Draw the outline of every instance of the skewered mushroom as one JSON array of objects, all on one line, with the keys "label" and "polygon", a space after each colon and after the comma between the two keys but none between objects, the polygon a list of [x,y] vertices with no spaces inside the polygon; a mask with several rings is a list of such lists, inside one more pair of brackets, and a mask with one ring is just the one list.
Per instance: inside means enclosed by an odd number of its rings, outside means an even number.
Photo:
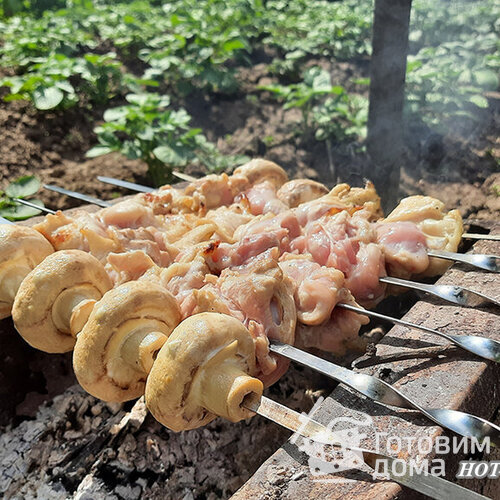
[{"label": "skewered mushroom", "polygon": [[21,284],[15,299],[12,313],[15,326],[21,335],[30,345],[45,352],[58,353],[70,351],[74,347],[76,334],[81,330],[95,304],[112,286],[111,280],[100,262],[94,256],[79,250],[66,250],[51,254],[28,274]]},{"label": "skewered mushroom", "polygon": [[124,284],[108,292],[95,306],[87,322],[77,338],[73,358],[74,371],[79,382],[86,391],[95,396],[106,401],[122,402],[141,396],[144,392],[145,382],[153,364],[156,355],[174,328],[181,320],[180,310],[173,295],[158,284],[147,281],[137,281]]},{"label": "skewered mushroom", "polygon": [[28,275],[30,271],[54,251],[50,243],[37,231],[29,227],[9,224],[2,224],[0,227],[0,319],[8,317],[11,313],[13,302],[20,285],[24,278]]},{"label": "skewered mushroom", "polygon": [[267,181],[271,182],[275,187],[277,189],[283,185],[284,183],[288,181],[288,176],[284,169],[275,163],[264,159],[255,159],[235,169],[234,174],[237,175],[242,175],[247,178],[251,185],[253,185]]},{"label": "skewered mushroom", "polygon": [[255,372],[256,366],[254,342],[249,332],[240,321],[228,315],[207,312],[191,316],[178,325],[160,351],[146,383],[146,404],[153,415],[159,422],[175,431],[193,429],[204,425],[220,416],[234,422],[250,417],[254,414],[241,406],[245,398],[257,399],[262,396],[263,388],[262,382],[252,376]]}]

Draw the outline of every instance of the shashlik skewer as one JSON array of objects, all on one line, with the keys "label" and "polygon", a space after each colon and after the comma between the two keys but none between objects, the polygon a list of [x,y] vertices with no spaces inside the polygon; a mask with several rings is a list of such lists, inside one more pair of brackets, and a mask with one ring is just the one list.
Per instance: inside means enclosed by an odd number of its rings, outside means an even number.
[{"label": "shashlik skewer", "polygon": [[[436,286],[402,279],[401,277],[382,277],[381,281],[398,285],[404,287],[424,291],[442,299],[461,306],[472,307],[477,307],[488,302],[499,306],[499,302],[480,293],[461,287],[447,287],[444,285]],[[453,253],[451,260],[456,260],[465,261],[486,270],[496,270],[497,257],[477,255],[473,256]],[[113,184],[121,185],[121,181],[108,178],[99,178],[104,182],[109,182]],[[428,223],[429,237],[437,237],[431,223]],[[443,256],[448,259],[450,255],[445,253]],[[438,206],[436,210],[442,210],[442,207]],[[396,216],[389,220],[398,219]],[[423,199],[426,197],[414,197]],[[290,181],[288,186],[294,181]],[[438,256],[435,252],[433,255]],[[434,251],[428,250],[432,253]]]},{"label": "shashlik skewer", "polygon": [[40,206],[30,202],[30,201],[22,199],[16,199],[15,202],[43,212],[50,214],[55,214],[56,212],[45,207],[40,207]]},{"label": "shashlik skewer", "polygon": [[[121,249],[123,240],[126,236],[113,237],[113,241],[107,240],[103,226],[110,225],[121,227],[131,211],[121,203],[102,211],[104,221],[85,212],[80,216],[76,215],[70,219],[60,212],[45,220],[45,224],[38,224],[35,229],[23,227],[14,231],[21,242],[30,238],[40,240],[40,235],[34,234],[36,229],[49,239],[55,250],[66,248],[82,248],[88,250],[96,246],[96,253],[101,252],[103,243],[105,254],[113,249],[117,251]],[[253,182],[259,182],[261,178],[277,184],[286,179],[286,173],[278,166],[272,162],[254,161],[240,167],[240,174],[230,179],[225,175],[220,176],[211,184],[191,187],[189,195],[168,193],[171,201],[178,203],[177,208],[183,211],[193,205],[194,209],[199,210],[219,201],[220,193],[230,202],[239,190],[231,185],[231,179],[238,187],[245,186],[250,189]],[[135,227],[161,224],[161,216],[156,216],[153,209],[148,205],[149,200],[145,199],[133,205],[140,212],[132,222]],[[16,292],[11,279],[3,283],[9,290],[0,291],[0,315],[5,318],[10,314],[13,298]],[[19,248],[15,254],[0,252],[7,260],[10,254],[15,261],[18,283],[39,261],[34,261],[33,257],[26,259],[22,275],[17,256],[21,253],[28,254],[29,248]],[[100,200],[84,195],[77,194],[80,198],[92,203]],[[0,266],[5,269],[11,266],[9,262],[0,259]],[[159,246],[154,240],[155,234],[147,234],[147,238],[153,241],[149,244]],[[4,244],[9,248],[9,239],[1,238],[0,246]],[[71,224],[75,218],[79,220],[73,228]],[[164,208],[161,201],[159,208],[161,213]],[[158,259],[163,254],[157,249]],[[24,240],[19,235],[24,231]],[[127,201],[127,207],[134,202]],[[61,225],[61,231],[56,230]],[[49,233],[55,233],[50,238]],[[3,232],[9,234],[7,229]]]},{"label": "shashlik skewer", "polygon": [[[102,182],[136,191],[143,192],[144,188],[149,192],[155,191],[155,189],[134,183],[122,181],[118,179],[102,176],[98,176],[97,179]],[[465,239],[481,240],[500,241],[500,235],[496,235],[475,233],[463,232],[461,237]],[[174,171],[173,175],[185,181],[190,182],[198,180],[198,178],[180,172]],[[328,191],[328,187],[324,186],[325,190]]]}]

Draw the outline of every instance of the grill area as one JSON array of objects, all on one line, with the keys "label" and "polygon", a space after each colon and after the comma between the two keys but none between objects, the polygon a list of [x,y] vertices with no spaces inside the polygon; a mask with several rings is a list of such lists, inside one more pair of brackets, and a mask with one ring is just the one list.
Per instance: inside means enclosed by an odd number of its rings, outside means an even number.
[{"label": "grill area", "polygon": [[[300,495],[316,498],[412,497],[395,483],[383,482],[374,483],[366,473],[349,471],[347,475],[352,482],[336,485],[311,476],[303,441],[287,442],[290,433],[259,417],[237,424],[218,420],[204,428],[179,434],[168,431],[149,416],[141,403],[117,405],[100,402],[72,384],[70,355],[48,355],[36,352],[39,374],[45,376],[49,393],[44,404],[35,413],[36,401],[25,411],[33,417],[14,428],[7,427],[1,439],[2,491],[7,497],[76,498],[211,498],[228,497],[235,492],[235,498],[295,498]],[[499,374],[497,365],[480,361],[434,337],[394,326],[369,355],[357,360],[361,371],[382,378],[429,407],[453,408],[472,413],[492,421],[498,418],[499,397],[496,386]],[[434,439],[441,430],[409,410],[394,411],[369,402],[341,386],[334,388],[335,384],[309,370],[292,364],[291,369],[268,393],[274,399],[298,411],[308,412],[319,395],[328,396],[313,417],[327,425],[333,418],[344,417],[360,418],[359,411],[372,416],[375,428],[396,437],[428,436]],[[498,339],[500,320],[493,309],[467,309],[444,305],[430,299],[415,303],[404,319],[455,334],[484,335]],[[455,265],[439,282],[467,286],[499,299],[500,295],[493,289],[494,275]],[[482,241],[473,245],[476,253],[499,254],[499,243]],[[452,480],[459,456],[447,457],[447,472]],[[482,493],[494,498],[493,486],[482,480],[477,486]],[[2,327],[7,340],[16,335],[9,320],[4,320]],[[393,300],[390,304],[392,314],[405,305],[405,300]],[[373,433],[361,445],[374,449]],[[416,353],[420,358],[401,359],[401,353]],[[17,355],[27,354],[30,349],[25,346],[18,348]],[[500,225],[491,225],[491,232],[500,234]],[[70,387],[53,398],[65,385]]]}]

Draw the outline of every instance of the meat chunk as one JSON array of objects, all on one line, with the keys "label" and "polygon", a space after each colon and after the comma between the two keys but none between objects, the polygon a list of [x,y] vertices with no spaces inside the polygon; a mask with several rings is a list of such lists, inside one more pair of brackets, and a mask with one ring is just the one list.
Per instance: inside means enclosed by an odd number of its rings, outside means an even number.
[{"label": "meat chunk", "polygon": [[339,291],[344,287],[344,276],[342,272],[334,269],[322,266],[313,261],[311,256],[303,255],[299,256],[291,254],[284,254],[280,260],[279,264],[284,274],[290,278],[294,286],[294,296],[298,319],[302,324],[317,325],[326,321],[330,316],[339,299]]},{"label": "meat chunk", "polygon": [[429,267],[429,259],[427,252],[426,240],[425,236],[414,223],[406,221],[396,222],[382,222],[377,225],[377,234],[378,242],[384,252],[386,268],[390,275],[402,278],[408,278],[413,275],[422,273]]},{"label": "meat chunk", "polygon": [[135,228],[151,226],[157,226],[160,222],[155,216],[151,208],[142,204],[135,200],[132,199],[117,203],[110,207],[100,211],[98,217],[105,226],[114,226],[118,228]]},{"label": "meat chunk", "polygon": [[[343,356],[348,352],[356,351],[363,352],[366,347],[366,341],[359,334],[360,327],[369,322],[367,317],[356,313],[339,308],[335,308],[329,318],[324,322],[318,325],[308,325],[298,322],[296,329],[296,340],[295,345],[300,348],[315,348],[332,353],[337,356]],[[343,289],[339,302],[348,303],[356,305],[355,301],[346,289]]]},{"label": "meat chunk", "polygon": [[273,383],[287,370],[288,362],[282,358],[276,357],[269,352],[269,339],[274,339],[293,344],[295,334],[296,314],[291,282],[283,274],[277,262],[278,253],[275,248],[258,255],[242,265],[223,270],[219,278],[212,276],[205,279],[206,285],[192,294],[193,308],[190,313],[214,311],[232,315],[241,321],[249,330],[255,341],[256,355],[260,373],[259,377],[267,386]]},{"label": "meat chunk", "polygon": [[283,203],[277,196],[275,187],[271,182],[267,181],[256,185],[236,197],[237,202],[243,199],[249,204],[250,211],[253,215],[257,215],[270,213],[277,214],[288,210],[288,206]]},{"label": "meat chunk", "polygon": [[[398,206],[391,212],[383,222],[409,221],[415,223],[425,236],[427,248],[437,250],[443,250],[456,252],[462,236],[463,230],[463,226],[462,219],[458,210],[452,210],[448,212],[445,209],[444,203],[434,198],[426,196],[412,196],[402,200]],[[432,258],[426,270],[420,274],[426,276],[432,276],[443,274],[451,264],[446,260]]]}]

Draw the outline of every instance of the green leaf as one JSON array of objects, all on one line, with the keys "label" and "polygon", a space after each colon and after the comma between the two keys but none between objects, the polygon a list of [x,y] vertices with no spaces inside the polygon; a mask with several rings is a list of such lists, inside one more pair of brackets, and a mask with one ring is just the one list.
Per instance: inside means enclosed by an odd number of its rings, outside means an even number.
[{"label": "green leaf", "polygon": [[87,151],[85,155],[85,156],[89,158],[93,158],[110,153],[113,150],[109,147],[105,146],[96,146]]},{"label": "green leaf", "polygon": [[128,110],[127,107],[123,106],[123,107],[112,108],[105,111],[104,115],[103,117],[106,122],[111,122],[119,120],[124,117],[128,114]]},{"label": "green leaf", "polygon": [[474,72],[474,77],[478,85],[484,88],[491,90],[496,90],[499,85],[499,79],[497,75],[494,71],[487,69],[483,69]]},{"label": "green leaf", "polygon": [[56,87],[42,87],[34,90],[33,95],[33,101],[36,108],[40,110],[47,110],[55,108],[56,106],[60,104],[64,97],[64,95],[62,91]]},{"label": "green leaf", "polygon": [[[42,210],[38,210],[27,206],[21,205],[14,205],[9,207],[0,209],[0,216],[4,217],[10,220],[23,220],[40,214]],[[44,203],[40,200],[31,200],[31,202],[44,208]]]},{"label": "green leaf", "polygon": [[178,153],[177,151],[169,146],[159,146],[153,150],[154,156],[159,160],[168,165],[175,166],[184,166],[187,162],[187,158]]},{"label": "green leaf", "polygon": [[484,96],[480,95],[474,95],[469,98],[470,102],[474,104],[480,108],[488,108],[488,101]]},{"label": "green leaf", "polygon": [[228,41],[223,44],[223,50],[227,52],[230,52],[238,49],[242,49],[246,47],[245,46],[244,43],[240,40],[237,39],[235,40]]},{"label": "green leaf", "polygon": [[6,195],[12,198],[22,198],[33,195],[39,190],[40,186],[40,181],[34,176],[24,176],[9,184],[5,191]]}]

